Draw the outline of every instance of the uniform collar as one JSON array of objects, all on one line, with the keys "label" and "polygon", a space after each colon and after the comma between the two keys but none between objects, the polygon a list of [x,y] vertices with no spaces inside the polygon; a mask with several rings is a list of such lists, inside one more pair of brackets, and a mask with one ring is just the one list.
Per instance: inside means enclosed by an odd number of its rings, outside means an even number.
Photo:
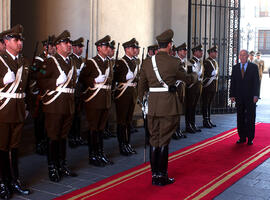
[{"label": "uniform collar", "polygon": [[13,60],[18,59],[19,56],[17,56],[19,55],[15,56],[12,54],[7,50],[5,51],[11,56]]},{"label": "uniform collar", "polygon": [[100,55],[98,53],[98,55],[101,59],[104,63],[107,59],[105,58],[107,57],[104,58]]},{"label": "uniform collar", "polygon": [[133,60],[134,58],[129,57],[126,53],[125,55],[129,60]]},{"label": "uniform collar", "polygon": [[69,59],[68,55],[67,57],[62,56],[64,55],[59,54],[63,59],[65,62],[67,58],[69,61]]},{"label": "uniform collar", "polygon": [[75,53],[72,53],[79,59],[82,57],[80,56]]}]

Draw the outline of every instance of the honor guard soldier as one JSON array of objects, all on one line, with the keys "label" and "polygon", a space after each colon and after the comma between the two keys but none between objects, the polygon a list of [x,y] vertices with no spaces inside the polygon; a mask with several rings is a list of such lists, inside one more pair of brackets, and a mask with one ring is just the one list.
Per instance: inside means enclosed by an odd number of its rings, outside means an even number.
[{"label": "honor guard soldier", "polygon": [[[69,134],[69,139],[68,137],[69,142],[69,146],[72,148],[76,147],[80,145],[84,145],[87,143],[82,139],[81,134],[81,117],[80,119],[81,113],[81,93],[82,88],[81,84],[77,81],[76,84],[75,93],[75,111],[72,125]],[[84,39],[81,37],[72,42],[72,53],[69,57],[73,60],[74,66],[76,68],[77,76],[77,80],[84,65],[84,63],[83,59],[81,55],[82,55],[84,44],[83,46]]]},{"label": "honor guard soldier", "polygon": [[174,179],[168,177],[167,167],[168,169],[168,146],[172,135],[175,131],[179,122],[180,107],[179,98],[177,98],[176,87],[176,81],[180,80],[184,81],[188,84],[194,82],[197,77],[196,73],[189,74],[182,68],[180,68],[180,60],[169,55],[170,50],[172,47],[173,30],[169,29],[156,37],[159,47],[159,52],[150,59],[146,59],[143,64],[140,74],[139,89],[139,100],[141,103],[145,92],[150,91],[148,106],[149,104],[148,117],[148,125],[150,133],[150,161],[152,172],[152,184],[161,186],[173,183]]},{"label": "honor guard soldier", "polygon": [[[178,126],[176,131],[173,135],[172,138],[175,139],[186,138],[187,136],[183,134],[180,127],[180,123],[181,115],[184,114],[184,110],[185,92],[185,82],[181,81],[183,80],[178,80],[177,83],[177,92],[181,105],[181,109],[180,113]],[[176,56],[180,61],[180,65],[181,71],[185,70],[186,72],[186,64],[185,60],[187,53],[187,47],[186,43],[183,43],[176,48]]]},{"label": "honor guard soldier", "polygon": [[[115,52],[115,42],[114,40],[109,43],[108,54],[108,56],[107,56],[109,64],[112,70],[113,68],[114,70],[115,61],[114,57],[113,59]],[[110,130],[109,125],[109,119],[106,124],[106,126],[104,132],[104,138],[115,137]],[[111,114],[115,116],[115,112],[110,111]],[[115,109],[115,106],[111,106],[111,109]],[[112,104],[114,103],[113,101]],[[112,89],[113,91],[113,88]],[[113,93],[112,94],[113,96]]]},{"label": "honor guard soldier", "polygon": [[48,147],[48,163],[49,177],[51,181],[59,182],[63,176],[78,176],[68,169],[66,159],[66,141],[67,135],[71,127],[74,111],[74,92],[76,84],[76,70],[72,60],[68,57],[71,52],[71,48],[70,33],[66,30],[54,39],[54,43],[56,47],[56,54],[45,60],[43,67],[46,71],[46,73],[38,73],[38,83],[42,92],[42,96],[43,110],[45,114],[45,126],[48,138],[49,138]]},{"label": "honor guard soldier", "polygon": [[147,57],[152,57],[152,56],[157,54],[158,49],[158,45],[157,44],[153,44],[155,45],[148,46],[147,51]]},{"label": "honor guard soldier", "polygon": [[6,31],[3,37],[6,47],[6,51],[1,54],[0,59],[0,85],[1,89],[0,96],[0,169],[0,198],[5,199],[10,199],[13,192],[25,195],[31,194],[29,189],[23,189],[19,180],[18,159],[18,150],[23,127],[26,115],[25,104],[25,97],[28,80],[29,64],[26,59],[19,55],[23,47],[23,29],[22,25],[17,25]]},{"label": "honor guard soldier", "polygon": [[110,39],[112,38],[108,35],[98,41],[94,44],[96,45],[98,54],[91,59],[86,61],[85,65],[80,74],[79,80],[82,84],[84,89],[83,96],[85,104],[86,114],[90,130],[88,134],[89,159],[89,163],[98,166],[104,166],[108,164],[114,164],[107,157],[104,153],[103,142],[103,137],[104,131],[109,115],[109,109],[111,106],[111,87],[113,76],[113,72],[110,66],[107,58]]},{"label": "honor guard soldier", "polygon": [[188,68],[187,66],[187,71],[188,73],[192,72],[196,72],[198,76],[198,78],[197,82],[186,87],[186,112],[185,116],[186,128],[186,132],[192,133],[201,132],[201,129],[198,128],[195,123],[196,107],[201,94],[202,87],[203,73],[203,66],[201,63],[200,59],[202,58],[203,52],[202,46],[201,44],[191,49],[192,50],[193,56],[189,61]]},{"label": "honor guard soldier", "polygon": [[259,73],[259,81],[260,79],[259,83],[260,87],[259,85],[259,97],[260,99],[260,94],[261,84],[264,68],[264,60],[261,59],[261,53],[259,52],[256,53],[256,58],[254,62],[258,67]]},{"label": "honor guard soldier", "polygon": [[218,50],[217,46],[215,46],[207,50],[209,56],[208,58],[204,60],[204,65],[203,63],[204,69],[204,76],[202,94],[202,103],[203,123],[203,127],[208,128],[216,127],[216,125],[212,123],[210,116],[211,114],[211,105],[218,88],[218,74],[219,70],[217,61],[215,60],[217,56],[218,52]]},{"label": "honor guard soldier", "polygon": [[34,120],[34,130],[36,142],[36,148],[35,150],[37,154],[43,155],[47,155],[47,138],[45,128],[45,116],[43,111],[42,110],[41,94],[39,92],[39,87],[37,84],[37,74],[42,69],[44,62],[50,55],[54,55],[55,53],[55,47],[52,41],[56,38],[53,34],[52,36],[50,36],[46,39],[42,41],[43,51],[40,55],[36,56],[32,67],[33,68],[31,72],[30,89],[31,101],[32,101],[31,105],[30,112]]},{"label": "honor guard soldier", "polygon": [[120,154],[127,156],[132,154],[136,154],[136,152],[130,143],[130,138],[133,114],[136,102],[137,102],[137,74],[139,69],[137,64],[136,66],[134,61],[134,57],[136,54],[135,45],[136,47],[136,39],[134,38],[122,44],[125,51],[125,56],[121,59],[116,61],[116,65],[114,73],[115,82],[116,82],[115,98],[117,118],[117,135],[119,144]]}]

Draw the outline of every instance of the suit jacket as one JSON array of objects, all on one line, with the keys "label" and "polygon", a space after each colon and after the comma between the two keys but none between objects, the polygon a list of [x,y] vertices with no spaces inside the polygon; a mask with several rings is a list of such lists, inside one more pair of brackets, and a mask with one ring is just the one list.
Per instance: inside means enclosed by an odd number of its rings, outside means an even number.
[{"label": "suit jacket", "polygon": [[237,64],[233,66],[231,78],[230,95],[230,97],[235,97],[237,101],[238,100],[252,100],[255,96],[259,96],[259,77],[258,68],[256,64],[248,62],[248,64],[245,73],[244,78],[242,78],[240,66],[240,63]]},{"label": "suit jacket", "polygon": [[[47,91],[49,92],[55,90],[57,86],[56,85],[57,78],[59,77],[60,73],[57,67],[55,62],[52,57],[50,57],[44,61],[43,68],[45,69],[46,73],[42,74],[43,73],[38,73],[38,84],[40,87],[42,95],[43,94]],[[43,104],[43,111],[48,113],[65,114],[73,114],[75,109],[74,100],[74,94],[70,93],[61,93],[53,102],[47,105]],[[68,65],[61,56],[57,53],[56,53],[54,57],[55,57],[64,73],[65,73],[67,77],[70,70],[71,70],[73,65],[73,62],[70,58],[70,62]],[[69,88],[74,89],[76,84],[76,69],[74,69],[71,80],[67,86],[67,88]],[[59,92],[56,92],[52,95],[45,95],[42,99],[44,103],[48,101],[53,97]]]},{"label": "suit jacket", "polygon": [[[91,60],[87,60],[85,64],[85,66],[82,70],[80,74],[79,81],[83,86],[83,90],[87,89],[89,87],[93,88],[95,83],[95,78],[97,78],[99,74],[96,67],[92,61]],[[87,109],[91,110],[92,109],[106,109],[110,108],[111,104],[111,90],[109,89],[100,89],[96,96],[89,101],[85,103]],[[110,71],[109,76],[105,84],[106,85],[111,85],[112,83],[113,74],[112,70],[113,70],[110,66],[108,60],[104,62],[98,55],[93,58],[96,62],[103,75],[104,75],[107,68],[110,67]],[[83,99],[88,99],[95,91],[96,90],[91,91],[89,90],[83,95]]]},{"label": "suit jacket", "polygon": [[[176,58],[169,55],[165,52],[159,52],[156,56],[156,61],[158,70],[161,77],[164,82],[168,85],[175,85],[176,81],[181,80],[189,84],[194,82],[198,79],[196,73],[188,74],[181,66],[180,60]],[[173,92],[150,92],[148,102],[149,107],[148,108],[148,115],[153,116],[170,116],[179,115],[181,111],[180,103],[179,98],[177,92],[171,93]],[[144,61],[141,69],[138,89],[139,93],[139,99],[142,103],[143,96],[147,90],[148,91],[150,87],[162,87],[157,78],[152,65],[151,59],[149,58]]]},{"label": "suit jacket", "polygon": [[[23,122],[25,119],[25,99],[19,99],[11,98],[10,100],[5,107],[1,110],[0,111],[0,122],[3,123],[16,123]],[[25,93],[27,89],[28,83],[29,66],[29,62],[23,57],[19,56],[17,63],[13,60],[11,56],[6,52],[4,52],[1,56],[9,67],[12,72],[14,72],[15,76],[19,68],[22,66],[23,68],[21,80],[15,92],[16,93]],[[6,66],[0,60],[0,88],[4,87],[3,79],[5,75],[8,71]],[[2,92],[6,92],[10,87],[13,83],[9,83]],[[3,98],[0,102],[0,106],[5,102],[6,98]]]}]

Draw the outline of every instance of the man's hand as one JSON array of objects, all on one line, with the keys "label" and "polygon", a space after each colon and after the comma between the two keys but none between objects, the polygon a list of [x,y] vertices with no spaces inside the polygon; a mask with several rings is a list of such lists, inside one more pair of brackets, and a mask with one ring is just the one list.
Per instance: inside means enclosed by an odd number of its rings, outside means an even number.
[{"label": "man's hand", "polygon": [[231,102],[234,103],[235,101],[235,97],[230,97]]},{"label": "man's hand", "polygon": [[258,99],[257,95],[256,97],[255,95],[253,99],[254,103],[257,103]]}]

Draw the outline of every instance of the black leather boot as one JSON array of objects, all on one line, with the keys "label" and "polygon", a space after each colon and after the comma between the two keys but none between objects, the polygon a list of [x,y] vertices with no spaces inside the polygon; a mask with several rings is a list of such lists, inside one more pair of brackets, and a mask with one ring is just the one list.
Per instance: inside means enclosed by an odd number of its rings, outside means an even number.
[{"label": "black leather boot", "polygon": [[150,146],[150,160],[152,175],[152,185],[159,185],[158,174],[159,176],[158,171],[158,159],[159,159],[158,157],[160,149],[161,148],[157,147]]},{"label": "black leather boot", "polygon": [[98,138],[99,136],[98,143],[98,155],[103,162],[107,165],[111,165],[114,163],[105,155],[104,150],[103,134],[103,131],[99,131],[99,133]]},{"label": "black leather boot", "polygon": [[214,125],[213,122],[211,120],[211,105],[209,105],[208,110],[208,120],[209,124],[213,127],[216,127],[215,123]]},{"label": "black leather boot", "polygon": [[66,156],[66,139],[62,139],[58,142],[60,143],[59,148],[60,148],[59,151],[59,156],[60,160],[59,165],[59,172],[60,176],[65,176],[76,177],[77,175],[77,174],[73,172],[67,167]]},{"label": "black leather boot", "polygon": [[159,157],[158,164],[158,171],[157,182],[159,186],[163,186],[165,185],[174,183],[176,181],[172,178],[170,178],[169,179],[167,170],[168,168],[168,145],[166,146],[161,147],[159,152],[158,159]]},{"label": "black leather boot", "polygon": [[193,126],[189,123],[186,122],[186,132],[193,134],[197,133],[196,132],[196,130],[194,130]]},{"label": "black leather boot", "polygon": [[29,195],[31,190],[23,188],[19,180],[18,160],[18,149],[11,149],[10,154],[10,163],[12,179],[11,184],[11,188],[13,192],[24,195]]},{"label": "black leather boot", "polygon": [[100,167],[104,167],[105,165],[105,164],[98,155],[98,132],[96,131],[90,131],[88,135],[88,141],[89,157],[89,164]]},{"label": "black leather boot", "polygon": [[127,125],[126,128],[126,142],[125,140],[126,147],[129,153],[132,154],[137,154],[137,153],[133,147],[132,147],[130,143],[131,129],[131,125]]},{"label": "black leather boot", "polygon": [[5,167],[8,165],[9,166],[8,152],[0,150],[0,198],[3,199],[10,199],[11,197],[11,192],[8,187],[8,180],[7,173],[10,173],[6,170],[10,168]]},{"label": "black leather boot", "polygon": [[59,170],[57,165],[59,152],[58,141],[54,140],[49,140],[48,145],[48,171],[49,179],[54,182],[58,182],[60,181],[60,177]]},{"label": "black leather boot", "polygon": [[118,124],[117,127],[117,137],[119,145],[119,148],[120,154],[125,156],[129,156],[129,153],[124,142],[125,134],[125,127],[122,125]]}]

